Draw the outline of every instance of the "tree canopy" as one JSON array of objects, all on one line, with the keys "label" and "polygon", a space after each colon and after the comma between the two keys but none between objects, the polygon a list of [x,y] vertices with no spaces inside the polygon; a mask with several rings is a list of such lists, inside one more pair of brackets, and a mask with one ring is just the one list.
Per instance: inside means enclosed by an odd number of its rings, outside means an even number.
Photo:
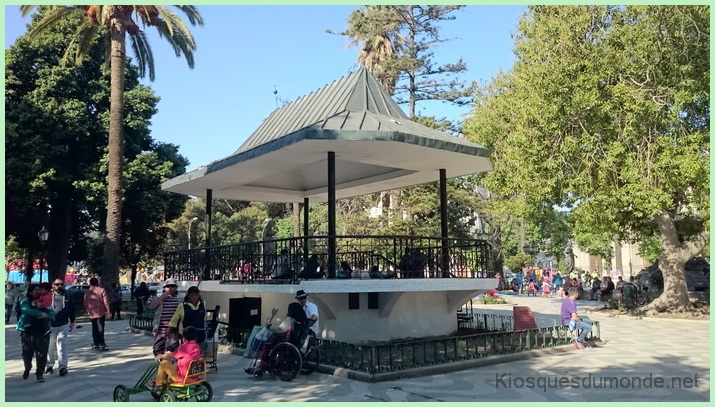
[{"label": "tree canopy", "polygon": [[574,224],[595,234],[604,233],[630,240],[656,234],[664,245],[659,264],[664,273],[665,293],[651,305],[653,309],[682,308],[688,304],[683,265],[709,242],[709,9],[705,6],[532,6],[519,22],[515,48],[517,58],[512,71],[500,74],[480,95],[466,126],[467,137],[491,149],[495,169],[483,178],[489,189],[503,197],[518,193],[532,207],[548,204],[572,208]]}]

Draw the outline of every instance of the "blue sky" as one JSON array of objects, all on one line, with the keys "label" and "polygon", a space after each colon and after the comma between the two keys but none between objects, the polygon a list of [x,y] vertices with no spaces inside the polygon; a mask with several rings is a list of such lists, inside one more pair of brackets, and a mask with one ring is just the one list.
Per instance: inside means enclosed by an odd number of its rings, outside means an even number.
[{"label": "blue sky", "polygon": [[[152,136],[157,140],[177,144],[181,154],[190,160],[189,170],[232,154],[278,105],[275,88],[280,99],[292,101],[344,76],[356,67],[357,47],[347,48],[348,38],[326,33],[326,29],[342,32],[353,6],[198,6],[205,20],[204,28],[192,27],[198,47],[195,56],[195,69],[189,69],[184,59],[176,57],[168,44],[149,29],[148,33],[155,57],[156,81],[144,81],[161,99],[158,106],[159,111],[152,119]],[[470,70],[460,78],[467,81],[487,82],[500,70],[509,70],[514,62],[512,34],[524,6],[469,6],[455,13],[456,19],[440,24],[442,37],[455,39],[435,49],[435,63],[455,62],[462,56]],[[5,6],[5,48],[9,47],[26,29],[27,20],[21,19],[18,6]],[[442,102],[424,102],[417,105],[418,114],[458,120],[469,108],[458,108]]]}]

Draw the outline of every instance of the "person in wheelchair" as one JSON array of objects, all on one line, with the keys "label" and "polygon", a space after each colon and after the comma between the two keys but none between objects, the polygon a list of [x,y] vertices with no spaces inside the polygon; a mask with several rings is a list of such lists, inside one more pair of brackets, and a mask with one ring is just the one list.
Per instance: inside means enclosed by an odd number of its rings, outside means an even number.
[{"label": "person in wheelchair", "polygon": [[[173,383],[182,381],[191,363],[201,358],[201,352],[200,347],[197,342],[197,331],[192,325],[183,330],[183,337],[184,341],[175,352],[168,351],[161,355],[156,377],[155,382],[150,383],[150,387],[161,386],[167,378]],[[176,361],[176,364],[171,362]]]},{"label": "person in wheelchair", "polygon": [[268,323],[267,328],[274,334],[269,341],[264,344],[261,349],[260,364],[260,369],[264,370],[268,370],[269,366],[269,357],[271,349],[279,343],[287,341],[292,343],[300,349],[307,336],[307,328],[308,320],[302,306],[297,301],[289,304],[286,318],[282,322],[279,326],[273,326]]}]

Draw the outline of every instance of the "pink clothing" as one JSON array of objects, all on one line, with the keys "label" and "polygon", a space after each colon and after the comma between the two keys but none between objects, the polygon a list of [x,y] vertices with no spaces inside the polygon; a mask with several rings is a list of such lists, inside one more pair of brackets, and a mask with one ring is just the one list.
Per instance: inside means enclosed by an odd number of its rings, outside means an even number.
[{"label": "pink clothing", "polygon": [[39,297],[36,304],[32,304],[37,308],[48,308],[53,305],[53,293],[52,291],[48,291]]},{"label": "pink clothing", "polygon": [[177,360],[177,375],[182,381],[185,376],[191,362],[201,358],[201,351],[199,346],[195,340],[185,342],[174,352],[174,356]]},{"label": "pink clothing", "polygon": [[90,286],[89,290],[85,293],[84,300],[84,307],[91,319],[105,317],[109,312],[110,308],[108,295],[105,289],[98,286]]}]

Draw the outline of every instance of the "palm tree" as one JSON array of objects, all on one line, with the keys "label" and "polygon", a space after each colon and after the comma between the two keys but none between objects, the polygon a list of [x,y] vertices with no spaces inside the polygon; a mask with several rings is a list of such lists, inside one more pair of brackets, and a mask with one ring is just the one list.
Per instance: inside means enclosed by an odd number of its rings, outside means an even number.
[{"label": "palm tree", "polygon": [[[140,75],[144,76],[148,70],[150,80],[154,80],[154,62],[152,52],[142,27],[151,26],[156,28],[160,36],[170,43],[178,57],[184,55],[190,68],[194,66],[193,52],[196,48],[194,38],[184,21],[167,7],[148,5],[88,5],[86,6],[46,6],[40,19],[33,27],[29,33],[30,38],[40,35],[75,14],[82,14],[84,21],[78,28],[71,40],[62,62],[71,60],[79,65],[89,51],[101,29],[107,30],[110,73],[110,115],[108,141],[107,214],[105,231],[103,267],[103,282],[106,286],[118,281],[120,261],[121,215],[123,191],[123,164],[124,142],[123,132],[124,110],[124,77],[127,58],[125,44],[128,33],[138,66]],[[195,6],[174,6],[186,15],[191,25],[203,26],[203,19]],[[29,15],[36,5],[24,5],[19,7],[23,16]]]},{"label": "palm tree", "polygon": [[395,87],[399,73],[395,66],[396,59],[399,55],[398,47],[406,40],[400,33],[401,22],[398,15],[392,6],[367,6],[363,9],[355,9],[348,19],[348,28],[340,34],[350,37],[348,47],[356,45],[361,46],[358,56],[358,63],[373,74],[391,95],[394,94]]}]

